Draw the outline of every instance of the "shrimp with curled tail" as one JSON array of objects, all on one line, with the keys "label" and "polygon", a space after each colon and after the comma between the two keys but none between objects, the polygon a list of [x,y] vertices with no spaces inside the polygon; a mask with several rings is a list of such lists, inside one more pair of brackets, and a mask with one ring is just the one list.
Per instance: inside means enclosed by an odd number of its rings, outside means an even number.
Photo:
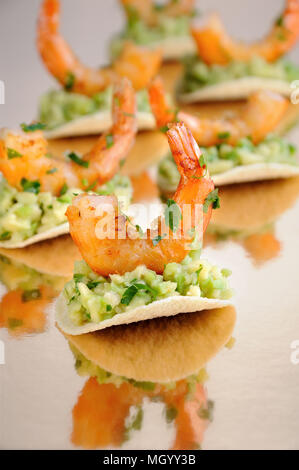
[{"label": "shrimp with curled tail", "polygon": [[138,90],[146,87],[151,79],[157,74],[161,63],[161,55],[159,51],[152,51],[135,45],[131,43],[126,43],[120,56],[110,68],[94,69],[84,66],[74,54],[69,46],[59,32],[59,26],[60,4],[59,0],[43,0],[38,19],[37,32],[37,46],[41,57],[49,72],[65,87],[74,92],[86,95],[91,96],[103,90],[112,84],[114,84],[119,80],[119,76],[126,77],[130,79],[135,89]]},{"label": "shrimp with curled tail", "polygon": [[[197,206],[204,205],[208,196],[214,189],[214,184],[208,174],[206,167],[200,165],[200,151],[191,133],[183,123],[176,123],[168,130],[167,135],[170,147],[181,177],[178,187],[173,199],[183,215],[179,225],[176,231],[170,230],[167,238],[162,238],[167,231],[165,217],[160,217],[157,221],[159,243],[153,243],[149,229],[144,237],[118,237],[118,230],[122,233],[129,233],[128,227],[130,223],[118,210],[117,198],[105,196],[80,195],[74,198],[72,205],[68,207],[66,214],[69,221],[71,235],[78,247],[83,257],[92,270],[104,276],[115,273],[120,274],[134,270],[138,265],[144,265],[158,273],[162,273],[165,265],[170,262],[179,262],[183,260],[190,250],[190,243],[196,235],[200,239],[207,226],[211,216],[213,204],[208,204],[202,214],[203,224],[197,223],[195,214]],[[115,227],[114,237],[108,236],[97,237],[97,227],[107,215],[107,207],[112,210],[112,216]],[[187,221],[184,216],[186,205],[188,205],[190,216]]]},{"label": "shrimp with curled tail", "polygon": [[128,17],[135,14],[146,24],[149,26],[154,26],[158,24],[161,15],[171,17],[178,17],[184,15],[191,15],[194,10],[195,0],[169,0],[165,5],[158,9],[153,0],[120,0],[125,9]]},{"label": "shrimp with curled tail", "polygon": [[202,61],[209,65],[215,64],[224,65],[232,61],[248,62],[255,56],[263,57],[267,62],[273,62],[286,53],[293,47],[298,39],[299,31],[299,0],[287,0],[285,9],[281,16],[277,19],[273,27],[270,32],[264,40],[249,45],[234,41],[229,35],[222,24],[220,18],[216,15],[212,15],[207,23],[201,27],[193,27],[191,31],[197,46],[198,54]]},{"label": "shrimp with curled tail", "polygon": [[112,129],[99,138],[92,149],[78,161],[79,156],[75,155],[75,159],[67,161],[47,157],[47,142],[40,131],[36,132],[17,134],[4,130],[2,139],[0,135],[0,170],[10,185],[22,191],[22,184],[23,180],[38,181],[41,191],[50,192],[56,196],[60,194],[62,188],[66,185],[71,188],[81,188],[86,190],[87,187],[103,184],[112,178],[118,170],[121,161],[126,157],[134,142],[137,129],[136,118],[136,104],[135,93],[128,79],[123,79],[116,87],[113,98],[113,122]]},{"label": "shrimp with curled tail", "polygon": [[253,93],[249,98],[242,112],[242,117],[236,116],[230,116],[217,119],[203,118],[180,110],[177,114],[170,109],[166,99],[166,96],[161,79],[157,77],[151,84],[149,88],[150,103],[158,128],[166,126],[177,119],[184,122],[190,128],[192,133],[200,146],[207,147],[223,143],[223,135],[225,135],[225,142],[231,145],[235,145],[241,138],[251,136],[254,143],[260,142],[278,125],[288,108],[288,100],[280,95],[270,91],[261,91]]}]

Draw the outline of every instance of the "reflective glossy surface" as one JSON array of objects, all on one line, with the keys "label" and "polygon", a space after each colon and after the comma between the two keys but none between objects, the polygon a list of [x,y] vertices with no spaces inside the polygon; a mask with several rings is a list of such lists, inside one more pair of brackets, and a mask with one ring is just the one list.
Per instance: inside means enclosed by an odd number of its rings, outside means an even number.
[{"label": "reflective glossy surface", "polygon": [[[199,384],[192,400],[186,400],[186,389],[184,383],[177,384],[176,388],[155,394],[126,384],[118,388],[112,385],[99,385],[96,380],[78,376],[74,366],[74,359],[66,340],[55,326],[53,304],[53,298],[60,289],[66,279],[38,275],[21,266],[11,266],[5,258],[1,258],[1,280],[0,331],[0,351],[5,348],[5,364],[0,366],[0,449],[52,449],[95,448],[158,449],[182,448],[227,449],[299,449],[299,352],[299,318],[298,261],[299,239],[299,180],[270,182],[222,189],[224,204],[214,221],[218,228],[206,237],[204,256],[218,265],[232,269],[231,282],[234,288],[237,319],[234,335],[236,340],[232,349],[223,349],[207,366],[209,378],[203,385]],[[8,124],[26,118],[15,101],[16,119],[10,103]],[[28,120],[32,118],[32,109],[36,109],[36,90],[32,90],[27,102]],[[44,257],[55,255],[55,249],[44,248]],[[40,83],[40,92],[47,88],[46,73]],[[299,145],[299,130],[292,132],[292,140]],[[43,255],[40,263],[34,263],[35,270],[43,271]],[[244,196],[244,190],[255,195],[247,202]],[[13,11],[17,11],[17,2],[4,2],[5,8],[14,3]],[[272,1],[269,5],[268,17],[273,16]],[[32,2],[32,19],[38,2]],[[257,19],[262,32],[262,13]],[[234,2],[230,2],[230,12],[234,11]],[[239,199],[240,203],[239,214],[235,204]],[[178,342],[176,351],[183,353]],[[14,79],[7,89],[16,85]],[[230,14],[227,19],[239,16]]]}]

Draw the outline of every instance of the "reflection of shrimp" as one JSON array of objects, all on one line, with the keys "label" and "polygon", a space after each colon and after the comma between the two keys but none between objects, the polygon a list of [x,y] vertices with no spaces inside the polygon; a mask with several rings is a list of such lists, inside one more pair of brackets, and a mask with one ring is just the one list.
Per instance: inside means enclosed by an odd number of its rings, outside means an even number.
[{"label": "reflection of shrimp", "polygon": [[[90,196],[86,194],[77,196],[67,210],[66,214],[70,224],[70,232],[84,259],[94,271],[105,276],[115,273],[122,274],[133,270],[139,265],[144,265],[158,273],[163,272],[165,264],[171,261],[176,262],[182,261],[188,253],[188,243],[193,239],[189,230],[193,229],[194,235],[202,236],[200,224],[195,222],[196,207],[203,204],[208,196],[214,188],[213,182],[209,177],[205,167],[201,167],[199,161],[200,151],[191,133],[183,124],[179,123],[173,126],[167,133],[171,150],[181,175],[181,179],[177,190],[173,198],[182,214],[186,205],[192,210],[192,217],[180,221],[177,232],[170,230],[169,236],[163,237],[167,232],[165,219],[162,217],[158,219],[158,230],[159,242],[154,245],[149,230],[146,237],[134,239],[130,238],[121,239],[117,235],[117,230],[124,234],[130,223],[118,212],[117,201],[115,197]],[[112,209],[117,228],[113,239],[96,235],[97,228],[105,218],[107,214],[107,205]],[[203,216],[203,231],[205,231],[211,217],[212,205],[210,204]],[[103,216],[99,215],[102,208]]]},{"label": "reflection of shrimp", "polygon": [[165,5],[158,9],[153,0],[121,0],[121,4],[122,3],[127,13],[128,17],[134,14],[139,18],[145,23],[150,26],[155,26],[159,22],[159,18],[161,14],[166,16],[173,17],[178,17],[184,15],[191,15],[194,10],[194,0],[169,0]]},{"label": "reflection of shrimp", "polygon": [[161,58],[159,51],[152,51],[129,44],[125,45],[123,52],[114,64],[112,68],[105,68],[98,70],[86,67],[77,59],[64,39],[59,32],[59,19],[60,5],[59,0],[44,0],[40,11],[37,32],[37,46],[43,61],[49,71],[61,84],[74,92],[81,93],[87,95],[92,95],[106,88],[112,83],[116,82],[119,75],[125,76],[131,80],[135,88],[138,89],[146,87],[150,79],[155,76],[160,66]]},{"label": "reflection of shrimp", "polygon": [[270,260],[276,258],[279,254],[281,250],[281,243],[276,238],[274,234],[270,232],[259,234],[253,234],[247,237],[243,242],[245,249],[249,252],[251,257],[258,263],[262,263]]},{"label": "reflection of shrimp", "polygon": [[282,15],[275,23],[272,29],[268,35],[263,41],[248,45],[233,41],[225,30],[218,16],[214,14],[207,24],[202,27],[192,27],[192,34],[195,40],[200,58],[207,64],[217,64],[224,65],[234,60],[244,62],[248,62],[255,56],[263,57],[267,62],[273,62],[292,48],[296,42],[299,34],[299,0],[287,0],[285,9]]},{"label": "reflection of shrimp", "polygon": [[[47,157],[47,143],[39,132],[18,135],[8,132],[4,133],[4,137],[0,142],[0,170],[11,185],[22,191],[22,179],[40,182],[40,191],[48,191],[57,196],[65,184],[71,188],[85,188],[95,183],[102,184],[113,177],[118,170],[120,161],[127,155],[134,142],[136,130],[136,119],[134,114],[136,110],[135,94],[128,79],[122,79],[121,83],[116,89],[113,102],[113,125],[111,131],[101,136],[88,154],[84,155],[80,164],[70,161],[64,161]],[[17,153],[17,157],[11,158],[11,149]]]},{"label": "reflection of shrimp", "polygon": [[87,449],[102,448],[112,446],[120,446],[123,442],[125,435],[125,421],[129,414],[131,406],[140,406],[144,398],[161,397],[169,409],[173,409],[175,414],[174,423],[176,431],[175,439],[172,449],[186,450],[195,448],[203,441],[203,434],[207,425],[207,421],[199,416],[200,409],[207,404],[203,385],[197,384],[194,396],[189,400],[185,399],[188,393],[187,381],[183,380],[177,383],[175,389],[169,390],[164,386],[156,386],[154,391],[145,391],[125,382],[118,387],[112,384],[103,384],[99,385],[95,378],[90,378],[86,383],[73,410],[73,430],[71,439],[74,445]]},{"label": "reflection of shrimp", "polygon": [[218,119],[201,118],[183,111],[179,111],[177,115],[169,107],[167,103],[161,79],[156,78],[149,87],[149,91],[151,106],[157,122],[158,128],[163,127],[177,118],[185,123],[191,130],[199,145],[208,147],[214,145],[225,142],[229,144],[234,145],[243,137],[251,136],[254,143],[261,141],[270,132],[275,128],[288,108],[288,103],[287,99],[275,93],[268,91],[260,91],[251,95],[242,113],[242,117],[225,117]]},{"label": "reflection of shrimp", "polygon": [[4,295],[0,304],[0,323],[1,327],[6,327],[11,335],[19,337],[22,335],[27,334],[40,333],[44,331],[46,323],[45,309],[50,303],[56,295],[55,291],[51,288],[46,286],[41,286],[37,291],[40,297],[24,301],[24,297],[25,292],[21,289],[13,290]]}]

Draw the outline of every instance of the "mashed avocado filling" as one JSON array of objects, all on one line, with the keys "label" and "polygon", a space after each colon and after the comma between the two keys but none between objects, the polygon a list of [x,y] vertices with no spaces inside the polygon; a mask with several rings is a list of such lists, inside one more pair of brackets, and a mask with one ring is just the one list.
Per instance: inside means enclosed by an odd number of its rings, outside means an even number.
[{"label": "mashed avocado filling", "polygon": [[143,46],[154,46],[158,43],[166,39],[188,36],[190,35],[190,22],[191,16],[169,17],[161,15],[159,19],[159,23],[155,26],[148,27],[137,15],[132,14],[127,23],[125,31],[118,36],[112,41],[110,46],[111,56],[114,60],[118,56],[121,51],[125,41],[132,41],[137,44]]},{"label": "mashed avocado filling", "polygon": [[208,65],[203,62],[196,56],[190,56],[185,59],[185,72],[180,87],[180,92],[185,93],[190,93],[204,87],[234,80],[246,77],[256,77],[268,79],[275,79],[283,81],[290,82],[297,79],[299,75],[299,67],[284,58],[270,64],[261,57],[253,57],[248,63],[235,61],[231,62],[227,65]]},{"label": "mashed avocado filling", "polygon": [[[237,166],[254,164],[259,163],[278,163],[298,166],[298,160],[296,154],[297,150],[295,146],[279,136],[271,135],[267,136],[265,140],[255,146],[249,138],[244,138],[239,141],[235,147],[225,143],[225,139],[229,137],[228,135],[223,135],[224,142],[219,145],[206,148],[201,148],[203,154],[209,171],[212,176],[218,174],[226,172]],[[160,162],[158,169],[158,184],[162,191],[175,191],[178,185],[180,177],[175,163],[170,153],[167,157]]]},{"label": "mashed avocado filling", "polygon": [[[106,371],[90,361],[73,345],[69,343],[70,348],[75,358],[75,367],[79,376],[84,376],[95,377],[100,385],[102,384],[111,383],[118,387],[123,383],[127,382],[136,387],[144,390],[145,391],[154,391],[157,385],[153,382],[142,382],[116,375]],[[198,373],[190,376],[186,379],[188,384],[189,391],[192,393],[195,389],[196,383],[203,383],[209,378],[205,369],[201,369]],[[176,385],[174,381],[163,385],[169,389],[174,389]]]},{"label": "mashed avocado filling", "polygon": [[66,284],[63,293],[67,302],[69,315],[74,324],[78,326],[90,322],[99,323],[116,315],[126,312],[140,306],[144,306],[158,300],[176,296],[200,296],[205,298],[222,299],[228,299],[233,295],[228,283],[229,271],[225,269],[221,270],[217,267],[200,258],[201,250],[192,251],[181,263],[170,263],[165,266],[162,276],[142,265],[138,267],[133,271],[120,275],[113,274],[106,278],[100,276],[91,270],[85,261],[76,262],[73,279]]},{"label": "mashed avocado filling", "polygon": [[[68,206],[72,201],[73,196],[83,191],[79,189],[70,189],[66,187],[63,188],[59,197],[54,196],[48,192],[39,192],[39,181],[29,182],[28,180],[23,186],[25,191],[19,191],[2,179],[0,182],[0,242],[9,241],[12,243],[18,243],[28,239],[35,235],[49,230],[67,222],[65,213]],[[124,211],[131,199],[132,195],[132,189],[130,181],[126,176],[117,175],[104,185],[99,187],[95,192],[99,194],[115,194],[120,200],[123,206]]]},{"label": "mashed avocado filling", "polygon": [[[113,87],[108,87],[107,89],[90,97],[64,90],[51,90],[41,98],[39,109],[39,121],[45,125],[47,130],[54,129],[78,118],[100,112],[110,111],[112,105]],[[147,90],[141,90],[136,94],[137,100],[137,110],[140,112],[151,113],[151,110]]]}]

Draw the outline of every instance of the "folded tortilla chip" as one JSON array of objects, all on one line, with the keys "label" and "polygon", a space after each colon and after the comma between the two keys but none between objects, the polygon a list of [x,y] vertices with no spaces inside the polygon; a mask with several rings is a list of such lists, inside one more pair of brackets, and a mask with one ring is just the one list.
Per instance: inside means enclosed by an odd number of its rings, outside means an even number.
[{"label": "folded tortilla chip", "polygon": [[290,83],[285,81],[274,79],[269,79],[257,77],[244,77],[238,79],[202,87],[195,91],[188,93],[178,92],[178,99],[183,103],[192,103],[204,101],[242,100],[247,98],[254,92],[262,90],[269,90],[289,97],[291,90]]},{"label": "folded tortilla chip", "polygon": [[68,334],[75,335],[80,335],[91,332],[104,329],[113,326],[132,323],[162,317],[167,317],[176,315],[180,313],[186,313],[219,308],[231,305],[231,302],[226,300],[211,299],[195,296],[175,296],[152,302],[150,304],[129,309],[125,312],[115,315],[110,319],[104,320],[99,323],[89,322],[80,326],[76,326],[69,317],[67,301],[61,293],[56,303],[56,321],[61,330]]},{"label": "folded tortilla chip", "polygon": [[165,383],[180,380],[198,372],[210,360],[218,353],[221,348],[227,344],[232,335],[236,319],[236,311],[232,306],[219,309],[207,310],[200,312],[181,314],[171,318],[160,318],[130,325],[113,327],[109,329],[77,336],[71,336],[63,333],[70,342],[89,360],[103,369],[118,376],[123,376],[138,381],[147,381],[159,383]]}]

